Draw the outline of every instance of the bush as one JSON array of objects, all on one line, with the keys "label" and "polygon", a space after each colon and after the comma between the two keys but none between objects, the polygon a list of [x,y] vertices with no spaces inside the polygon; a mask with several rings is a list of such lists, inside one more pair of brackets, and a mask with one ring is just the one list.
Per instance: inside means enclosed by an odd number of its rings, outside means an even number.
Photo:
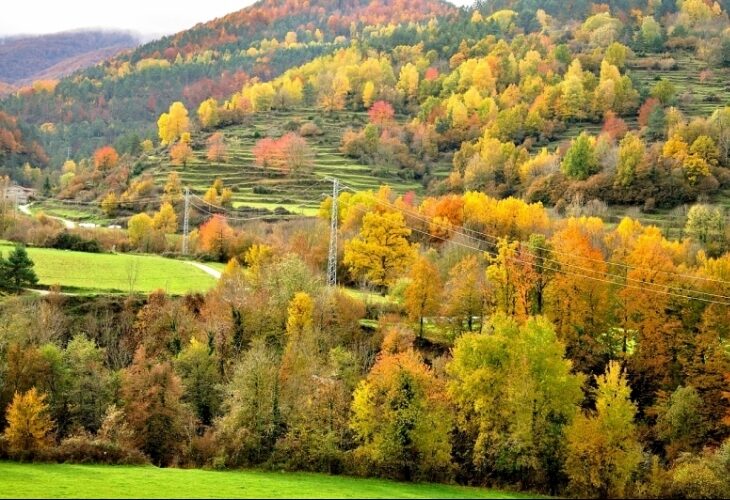
[{"label": "bush", "polygon": [[50,246],[56,249],[68,250],[91,253],[99,253],[103,251],[100,243],[97,239],[87,239],[77,234],[69,233],[68,231],[64,231],[56,236]]},{"label": "bush", "polygon": [[135,449],[126,448],[106,440],[94,438],[84,435],[70,437],[62,441],[60,445],[47,451],[47,459],[61,463],[90,463],[112,465],[140,465],[147,464],[148,460],[143,453]]},{"label": "bush", "polygon": [[266,186],[261,185],[257,185],[252,188],[253,193],[256,194],[260,194],[264,195],[271,194],[275,191],[271,188]]}]

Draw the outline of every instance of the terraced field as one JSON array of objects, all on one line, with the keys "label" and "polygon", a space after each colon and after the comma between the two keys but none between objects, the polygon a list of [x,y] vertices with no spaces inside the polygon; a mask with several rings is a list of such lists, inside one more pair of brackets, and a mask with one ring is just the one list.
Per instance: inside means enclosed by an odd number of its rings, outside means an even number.
[{"label": "terraced field", "polygon": [[[719,107],[730,105],[730,68],[714,69],[701,80],[701,73],[708,65],[691,54],[678,52],[671,55],[677,61],[677,68],[672,70],[663,70],[642,68],[630,67],[630,72],[637,86],[650,88],[658,79],[663,78],[669,80],[676,86],[678,94],[677,107],[688,116],[694,117],[698,116],[707,117]],[[639,58],[635,63],[641,63],[643,59]]]},{"label": "terraced field", "polygon": [[[205,142],[210,134],[200,135],[193,145],[194,157],[185,167],[171,165],[166,153],[161,152],[147,158],[143,163],[144,169],[150,169],[159,185],[164,184],[167,174],[174,170],[179,172],[184,184],[190,186],[195,194],[202,195],[218,176],[234,191],[234,208],[246,207],[273,210],[280,207],[295,213],[312,214],[316,211],[322,198],[331,191],[331,182],[326,178],[335,176],[348,185],[356,189],[376,189],[383,184],[388,184],[398,192],[415,191],[422,194],[424,187],[420,181],[399,177],[396,166],[382,165],[362,165],[338,152],[343,131],[348,127],[359,128],[366,123],[367,117],[365,113],[342,112],[327,115],[306,110],[288,112],[273,112],[256,116],[250,124],[223,128],[228,155],[226,163],[207,161]],[[323,134],[306,138],[315,153],[313,171],[309,174],[290,175],[270,169],[264,169],[255,165],[252,149],[258,139],[269,136],[278,137],[308,121],[315,121]],[[432,175],[441,177],[447,175],[451,167],[450,160],[446,158],[432,169]],[[258,185],[259,193],[253,192]]]}]

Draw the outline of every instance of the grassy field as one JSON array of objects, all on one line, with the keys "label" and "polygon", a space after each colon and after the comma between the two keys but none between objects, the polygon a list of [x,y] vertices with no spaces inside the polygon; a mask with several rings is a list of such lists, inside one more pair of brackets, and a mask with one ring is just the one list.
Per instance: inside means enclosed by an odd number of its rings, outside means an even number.
[{"label": "grassy field", "polygon": [[[183,294],[189,292],[205,291],[213,287],[217,281],[213,277],[183,261],[148,255],[114,254],[94,254],[42,248],[28,248],[28,254],[35,264],[35,271],[39,278],[39,284],[45,286],[60,285],[63,291],[82,294],[89,294],[107,292],[127,292],[132,291],[147,293],[161,288],[171,294]],[[14,248],[9,244],[0,242],[0,252],[6,255]]]},{"label": "grassy field", "polygon": [[[184,184],[191,187],[195,194],[202,195],[210,186],[216,177],[220,177],[226,185],[234,190],[233,207],[273,210],[282,207],[297,214],[314,215],[323,197],[331,192],[331,182],[325,179],[330,176],[335,176],[348,185],[356,189],[375,189],[386,183],[398,192],[415,191],[422,194],[424,189],[420,181],[403,179],[397,175],[397,168],[385,165],[377,166],[377,174],[372,166],[358,164],[356,160],[344,156],[339,150],[342,134],[347,127],[358,129],[366,123],[367,115],[363,113],[345,112],[326,114],[309,110],[298,110],[288,112],[278,111],[256,115],[250,124],[228,127],[220,131],[224,134],[229,158],[227,162],[211,162],[206,159],[205,141],[208,135],[197,137],[194,146],[194,158],[184,167],[171,165],[167,153],[160,152],[143,160],[145,170],[152,172],[158,185],[163,185],[169,172],[174,170],[179,172]],[[314,120],[323,134],[306,139],[315,153],[313,171],[309,174],[290,176],[281,172],[263,169],[255,165],[252,149],[258,139],[269,136],[278,137],[301,124]],[[451,168],[451,162],[445,158],[432,169],[433,176],[446,176]],[[254,187],[265,190],[266,194],[253,192]]]},{"label": "grassy field", "polygon": [[151,467],[119,467],[58,464],[24,464],[0,462],[0,498],[530,498],[526,495],[478,488],[470,488],[448,485],[399,483],[391,481],[304,473],[287,473],[248,471],[217,472],[198,470],[162,469]]}]

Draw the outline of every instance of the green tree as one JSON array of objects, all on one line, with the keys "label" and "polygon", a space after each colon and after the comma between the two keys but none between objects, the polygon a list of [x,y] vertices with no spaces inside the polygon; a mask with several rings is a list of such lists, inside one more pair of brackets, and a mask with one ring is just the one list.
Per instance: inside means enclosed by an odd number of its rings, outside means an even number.
[{"label": "green tree", "polygon": [[673,103],[675,99],[677,91],[676,86],[669,80],[663,78],[653,85],[650,92],[651,96],[659,100],[665,106]]},{"label": "green tree", "polygon": [[33,269],[34,265],[33,261],[30,259],[24,246],[17,245],[6,260],[0,254],[0,289],[14,293],[18,293],[24,288],[35,285],[39,280]]},{"label": "green tree", "polygon": [[224,461],[228,466],[260,464],[269,457],[276,441],[283,431],[279,402],[279,358],[263,341],[255,341],[236,367],[233,377],[227,386],[224,408],[226,412],[217,424],[217,439],[221,445]]},{"label": "green tree", "polygon": [[615,181],[616,184],[624,187],[632,184],[635,178],[637,171],[642,163],[645,152],[645,144],[637,134],[630,132],[620,141],[619,156]]},{"label": "green tree", "polygon": [[94,433],[100,428],[105,411],[110,401],[111,393],[110,386],[111,382],[109,373],[104,364],[106,356],[104,350],[97,347],[94,341],[88,339],[82,334],[77,334],[68,344],[64,353],[64,362],[68,370],[68,409],[71,425]]},{"label": "green tree", "polygon": [[175,362],[175,367],[182,380],[185,391],[182,399],[195,411],[197,417],[203,425],[210,426],[214,418],[218,416],[222,400],[222,396],[219,385],[221,381],[220,373],[218,369],[218,361],[208,345],[192,338],[189,345],[179,354]]},{"label": "green tree", "polygon": [[518,481],[536,486],[556,486],[559,480],[564,459],[564,428],[573,420],[583,396],[581,389],[584,377],[572,372],[572,363],[565,358],[565,347],[557,338],[554,327],[544,318],[530,319],[521,326],[507,316],[500,314],[494,316],[485,329],[489,334],[466,334],[457,340],[453,350],[453,359],[446,369],[449,375],[448,390],[458,409],[457,425],[473,445],[471,460],[482,474],[492,470],[505,480]]},{"label": "green tree", "polygon": [[584,180],[598,171],[599,164],[596,157],[593,140],[586,132],[583,132],[572,142],[570,147],[566,153],[561,164],[561,168],[564,174],[571,179]]},{"label": "green tree", "polygon": [[630,388],[618,362],[610,362],[605,375],[597,377],[597,396],[595,413],[578,416],[567,430],[567,457],[565,469],[569,479],[571,490],[576,494],[585,498],[594,497],[606,498],[623,496],[633,473],[637,468],[642,458],[642,448],[637,438],[634,420],[636,413],[636,406],[630,399]]},{"label": "green tree", "polygon": [[666,443],[668,456],[675,457],[679,453],[685,451],[698,451],[704,441],[705,435],[708,429],[701,411],[703,404],[702,398],[694,387],[683,387],[679,386],[672,394],[669,400],[660,409],[656,429],[658,437]]}]

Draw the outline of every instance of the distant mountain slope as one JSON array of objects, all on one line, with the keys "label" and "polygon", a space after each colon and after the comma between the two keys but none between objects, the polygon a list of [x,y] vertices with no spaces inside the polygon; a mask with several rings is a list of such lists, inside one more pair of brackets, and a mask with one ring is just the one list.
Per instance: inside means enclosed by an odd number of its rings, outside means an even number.
[{"label": "distant mountain slope", "polygon": [[352,26],[383,25],[416,22],[453,15],[457,10],[451,3],[441,0],[260,0],[249,7],[208,22],[197,25],[190,29],[145,45],[134,52],[133,58],[156,57],[174,57],[178,53],[188,54],[215,48],[247,48],[252,42],[274,37],[280,41],[287,32],[297,33],[301,38],[320,29],[325,40],[341,36],[350,37]]},{"label": "distant mountain slope", "polygon": [[2,81],[0,81],[0,97],[2,97],[11,93],[15,91],[16,90],[14,86]]},{"label": "distant mountain slope", "polygon": [[49,78],[56,78],[67,75],[74,71],[93,65],[126,49],[134,48],[139,43],[136,37],[126,32],[76,31],[48,35],[25,37],[12,37],[0,39],[0,81],[12,84],[24,84],[36,79]]},{"label": "distant mountain slope", "polygon": [[[62,79],[57,86],[47,85],[6,96],[0,104],[0,108],[35,129],[45,124],[54,124],[54,132],[41,134],[44,146],[55,166],[63,162],[69,150],[74,157],[88,156],[99,146],[112,143],[122,152],[134,152],[142,138],[155,136],[156,119],[174,101],[182,101],[192,111],[207,97],[226,98],[252,78],[271,79],[286,70],[347,45],[352,36],[357,37],[372,26],[407,25],[413,21],[446,20],[459,16],[460,10],[444,0],[262,0],[252,6],[226,16],[144,45]],[[27,76],[4,77],[0,69],[0,81],[11,83]],[[379,43],[380,38],[370,38],[371,43]]]}]

